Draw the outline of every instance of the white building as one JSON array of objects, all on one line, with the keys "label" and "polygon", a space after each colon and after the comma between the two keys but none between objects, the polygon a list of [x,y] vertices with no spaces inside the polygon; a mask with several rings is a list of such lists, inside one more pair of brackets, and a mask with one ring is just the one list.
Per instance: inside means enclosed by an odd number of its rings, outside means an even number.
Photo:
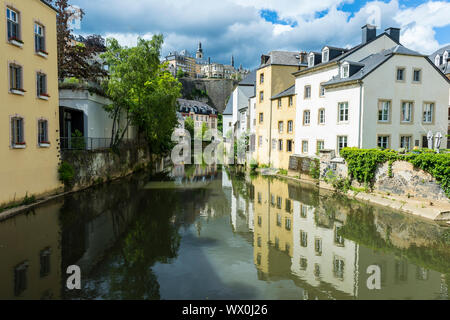
[{"label": "white building", "polygon": [[427,147],[427,134],[430,130],[433,134],[440,132],[444,135],[447,130],[447,111],[449,99],[449,81],[434,65],[427,57],[404,47],[400,43],[400,29],[392,28],[377,36],[375,26],[366,25],[362,29],[362,43],[351,49],[347,49],[325,46],[320,54],[313,52],[308,55],[308,68],[294,73],[296,80],[297,108],[296,119],[297,123],[295,153],[313,156],[320,149],[334,149],[338,153],[344,147],[374,148],[379,147],[395,149],[403,148],[410,150],[414,147]]}]

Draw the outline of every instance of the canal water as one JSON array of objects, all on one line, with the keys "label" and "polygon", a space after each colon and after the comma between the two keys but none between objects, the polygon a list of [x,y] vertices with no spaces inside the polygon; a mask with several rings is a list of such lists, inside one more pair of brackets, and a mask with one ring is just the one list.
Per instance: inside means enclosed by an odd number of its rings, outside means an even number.
[{"label": "canal water", "polygon": [[[216,167],[179,166],[167,174],[151,177],[141,174],[61,198],[10,219],[0,222],[0,299],[295,299],[448,299],[450,280],[450,230],[434,223],[382,208],[354,201],[315,187],[269,177],[256,176],[248,177]],[[74,265],[81,269],[81,290],[69,290],[66,285],[68,277],[67,268]]]}]

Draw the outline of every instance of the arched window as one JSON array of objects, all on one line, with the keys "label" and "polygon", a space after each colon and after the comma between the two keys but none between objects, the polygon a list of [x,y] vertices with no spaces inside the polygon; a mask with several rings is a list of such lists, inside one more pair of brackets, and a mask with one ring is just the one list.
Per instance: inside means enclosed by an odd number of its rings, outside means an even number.
[{"label": "arched window", "polygon": [[435,60],[435,64],[436,66],[440,66],[440,55],[438,55],[440,54],[436,55]]}]

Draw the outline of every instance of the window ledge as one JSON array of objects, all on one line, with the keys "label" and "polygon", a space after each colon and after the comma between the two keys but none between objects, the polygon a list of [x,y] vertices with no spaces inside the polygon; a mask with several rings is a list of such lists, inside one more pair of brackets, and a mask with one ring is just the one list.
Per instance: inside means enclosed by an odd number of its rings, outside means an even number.
[{"label": "window ledge", "polygon": [[50,148],[51,144],[49,143],[39,143],[39,147],[42,148]]},{"label": "window ledge", "polygon": [[20,48],[23,48],[23,42],[21,42],[17,40],[9,40],[8,42],[13,45]]},{"label": "window ledge", "polygon": [[44,52],[39,51],[35,53],[37,54],[36,55],[40,56],[44,58],[47,58],[48,57],[48,53],[44,53]]},{"label": "window ledge", "polygon": [[48,101],[49,100],[49,96],[39,95],[38,97],[39,99]]},{"label": "window ledge", "polygon": [[12,147],[14,149],[24,149],[26,148],[26,144],[13,144]]},{"label": "window ledge", "polygon": [[10,91],[12,94],[24,96],[25,92],[25,91],[15,89],[11,89]]}]

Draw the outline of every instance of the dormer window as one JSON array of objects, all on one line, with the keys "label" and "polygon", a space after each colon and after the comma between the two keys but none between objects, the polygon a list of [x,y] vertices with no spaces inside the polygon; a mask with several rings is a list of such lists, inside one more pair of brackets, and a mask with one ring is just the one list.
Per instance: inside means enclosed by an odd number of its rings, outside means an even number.
[{"label": "dormer window", "polygon": [[443,63],[444,65],[447,61],[449,57],[449,52],[447,51],[445,51],[443,55]]},{"label": "dormer window", "polygon": [[342,67],[342,78],[348,78],[349,76],[349,66],[348,64],[344,64]]},{"label": "dormer window", "polygon": [[308,59],[308,67],[313,67],[314,65],[314,58],[315,60],[314,54],[311,54]]},{"label": "dormer window", "polygon": [[435,60],[435,62],[434,62],[436,66],[440,66],[440,55],[438,55],[440,54],[436,55]]},{"label": "dormer window", "polygon": [[324,62],[324,63],[329,61],[329,50],[328,48],[324,48],[322,54],[322,62]]}]

